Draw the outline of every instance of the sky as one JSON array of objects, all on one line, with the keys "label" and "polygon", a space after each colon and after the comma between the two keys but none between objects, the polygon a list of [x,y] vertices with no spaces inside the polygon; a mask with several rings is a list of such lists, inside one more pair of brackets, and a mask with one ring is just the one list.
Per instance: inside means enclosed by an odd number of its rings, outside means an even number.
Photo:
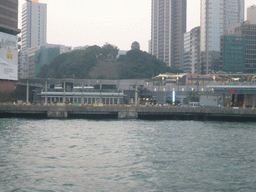
[{"label": "sky", "polygon": [[[117,46],[121,50],[130,50],[132,42],[137,41],[140,43],[141,50],[148,51],[148,42],[151,37],[151,0],[39,0],[39,3],[47,3],[47,43],[52,44],[60,44],[73,47],[89,45],[95,45],[102,46],[107,43]],[[187,31],[189,31],[195,27],[200,26],[200,0],[187,0]],[[19,27],[21,30],[21,16],[22,6],[25,2],[25,0],[19,0]],[[250,6],[256,4],[256,0],[245,0],[245,9]]]}]

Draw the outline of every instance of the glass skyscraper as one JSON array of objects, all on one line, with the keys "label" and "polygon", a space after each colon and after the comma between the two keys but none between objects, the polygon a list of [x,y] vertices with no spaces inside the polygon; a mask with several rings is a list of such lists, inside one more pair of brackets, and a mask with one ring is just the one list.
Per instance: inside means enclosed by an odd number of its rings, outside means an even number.
[{"label": "glass skyscraper", "polygon": [[182,55],[183,39],[183,35],[186,31],[186,0],[152,0],[152,7],[151,30],[151,53],[161,60],[165,62],[168,66],[177,68],[182,69],[182,63],[183,59]]},{"label": "glass skyscraper", "polygon": [[201,44],[200,48],[201,50],[201,74],[207,74],[213,71],[219,71],[220,53],[220,45],[221,35],[228,34],[231,27],[244,21],[244,0],[201,0]]}]

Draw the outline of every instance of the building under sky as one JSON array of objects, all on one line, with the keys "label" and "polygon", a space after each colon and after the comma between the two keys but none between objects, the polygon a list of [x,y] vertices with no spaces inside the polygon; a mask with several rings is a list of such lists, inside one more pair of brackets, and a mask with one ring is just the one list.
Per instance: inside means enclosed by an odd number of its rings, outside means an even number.
[{"label": "building under sky", "polygon": [[18,39],[17,34],[21,32],[18,28],[18,0],[1,0],[0,5],[0,92],[7,92],[15,90],[15,82],[18,78]]},{"label": "building under sky", "polygon": [[201,47],[200,45],[201,53],[201,73],[206,74],[210,73],[211,71],[215,71],[219,69],[220,45],[220,40],[222,35],[228,33],[231,27],[244,21],[244,0],[201,0]]},{"label": "building under sky", "polygon": [[151,26],[151,48],[152,54],[156,56],[159,59],[165,62],[168,66],[177,68],[182,69],[182,63],[183,59],[182,55],[183,39],[183,35],[186,31],[186,4],[187,4],[186,0],[152,0]]},{"label": "building under sky", "polygon": [[256,5],[254,5],[247,8],[247,20],[250,21],[250,24],[256,24]]},{"label": "building under sky", "polygon": [[28,49],[34,47],[38,47],[47,45],[46,44],[46,39],[47,29],[46,31],[47,23],[47,5],[42,3],[38,3],[38,0],[27,0],[27,2],[23,4],[22,11],[22,23],[21,50],[21,58],[19,76],[21,78],[27,78],[28,76]]}]

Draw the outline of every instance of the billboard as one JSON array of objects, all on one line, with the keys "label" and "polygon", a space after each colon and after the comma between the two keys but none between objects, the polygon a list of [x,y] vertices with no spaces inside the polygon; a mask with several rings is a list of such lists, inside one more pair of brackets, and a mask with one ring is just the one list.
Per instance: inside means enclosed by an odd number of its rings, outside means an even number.
[{"label": "billboard", "polygon": [[13,80],[18,80],[18,37],[14,35],[7,34],[2,32],[0,32],[0,79]]}]

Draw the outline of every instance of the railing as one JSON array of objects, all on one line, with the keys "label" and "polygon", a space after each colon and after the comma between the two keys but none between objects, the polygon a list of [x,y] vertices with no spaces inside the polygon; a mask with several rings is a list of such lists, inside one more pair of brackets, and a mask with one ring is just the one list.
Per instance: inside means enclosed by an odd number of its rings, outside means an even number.
[{"label": "railing", "polygon": [[231,86],[251,86],[255,85],[256,87],[256,82],[211,82],[207,85],[209,86],[214,85]]},{"label": "railing", "polygon": [[[114,93],[118,93],[118,92],[122,93],[124,92],[116,89],[101,89],[103,90],[95,89],[83,89],[85,90],[79,89],[66,89],[65,92],[78,92],[82,93],[82,92],[86,93],[88,92],[92,93],[90,92],[101,93],[99,92],[105,93],[109,93],[113,92]],[[64,92],[64,90],[62,89],[47,89],[47,92]],[[41,91],[44,92],[45,92],[45,90]]]}]

